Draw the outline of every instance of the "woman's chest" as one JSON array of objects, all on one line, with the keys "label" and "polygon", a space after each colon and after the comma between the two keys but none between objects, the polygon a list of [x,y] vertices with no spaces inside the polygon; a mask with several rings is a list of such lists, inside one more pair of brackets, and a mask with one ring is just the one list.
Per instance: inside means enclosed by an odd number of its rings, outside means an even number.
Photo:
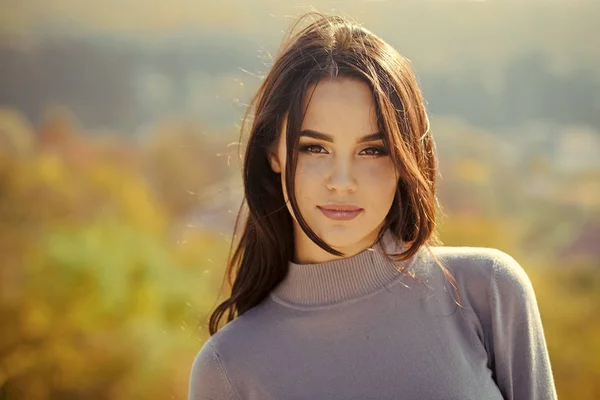
[{"label": "woman's chest", "polygon": [[359,305],[352,313],[329,314],[326,319],[314,318],[278,322],[278,329],[261,336],[245,351],[243,360],[238,360],[238,367],[232,371],[232,383],[242,399],[313,399],[317,398],[336,399],[417,399],[432,398],[455,399],[503,399],[491,376],[486,352],[470,322],[458,312],[449,315],[445,313],[410,313],[393,304],[384,309],[361,309]]}]

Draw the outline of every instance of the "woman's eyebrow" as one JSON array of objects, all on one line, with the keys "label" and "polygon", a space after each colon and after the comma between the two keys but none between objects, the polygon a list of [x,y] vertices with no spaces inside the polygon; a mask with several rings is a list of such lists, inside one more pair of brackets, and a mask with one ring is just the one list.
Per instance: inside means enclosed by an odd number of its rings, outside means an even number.
[{"label": "woman's eyebrow", "polygon": [[[327,134],[309,129],[305,129],[300,132],[300,137],[309,137],[320,140],[332,143],[334,142],[333,137]],[[375,133],[369,134],[362,137],[358,138],[357,143],[361,143],[379,140],[383,140],[383,135],[380,131]]]}]

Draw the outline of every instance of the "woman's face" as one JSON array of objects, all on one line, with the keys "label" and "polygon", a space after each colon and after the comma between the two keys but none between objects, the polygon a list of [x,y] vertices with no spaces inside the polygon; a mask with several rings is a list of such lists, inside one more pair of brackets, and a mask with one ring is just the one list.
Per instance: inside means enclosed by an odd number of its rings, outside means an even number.
[{"label": "woman's face", "polygon": [[[372,245],[393,202],[398,180],[397,173],[382,139],[378,135],[378,128],[372,92],[366,83],[349,79],[327,79],[319,82],[316,86],[309,87],[306,98],[310,98],[301,128],[297,169],[295,180],[295,193],[300,211],[311,229],[326,243],[349,256],[353,255]],[[299,225],[286,196],[287,207],[294,220],[295,262],[302,263],[321,262],[339,258],[323,250],[306,236]],[[271,169],[281,174],[284,196],[286,192],[284,175],[286,158],[286,125],[284,121],[281,136],[270,154]],[[358,210],[345,215],[327,209],[334,209],[340,205],[354,207]]]}]

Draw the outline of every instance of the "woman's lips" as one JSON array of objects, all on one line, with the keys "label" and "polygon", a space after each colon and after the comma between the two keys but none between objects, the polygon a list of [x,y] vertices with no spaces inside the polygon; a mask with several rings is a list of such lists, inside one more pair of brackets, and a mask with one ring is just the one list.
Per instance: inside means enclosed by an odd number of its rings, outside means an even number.
[{"label": "woman's lips", "polygon": [[333,220],[349,220],[353,219],[361,213],[364,209],[353,206],[324,206],[326,207],[317,206],[324,215]]}]

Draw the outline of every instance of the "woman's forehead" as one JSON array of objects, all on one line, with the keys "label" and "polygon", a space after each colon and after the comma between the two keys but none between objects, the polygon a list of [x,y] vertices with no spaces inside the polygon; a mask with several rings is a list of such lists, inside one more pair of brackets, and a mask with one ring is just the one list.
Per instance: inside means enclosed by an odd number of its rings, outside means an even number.
[{"label": "woman's forehead", "polygon": [[375,133],[379,130],[377,124],[377,118],[371,89],[366,83],[356,80],[336,78],[324,80],[308,88],[305,98],[305,110],[301,130],[309,130],[323,133],[332,137],[336,140],[355,140],[367,134]]}]

